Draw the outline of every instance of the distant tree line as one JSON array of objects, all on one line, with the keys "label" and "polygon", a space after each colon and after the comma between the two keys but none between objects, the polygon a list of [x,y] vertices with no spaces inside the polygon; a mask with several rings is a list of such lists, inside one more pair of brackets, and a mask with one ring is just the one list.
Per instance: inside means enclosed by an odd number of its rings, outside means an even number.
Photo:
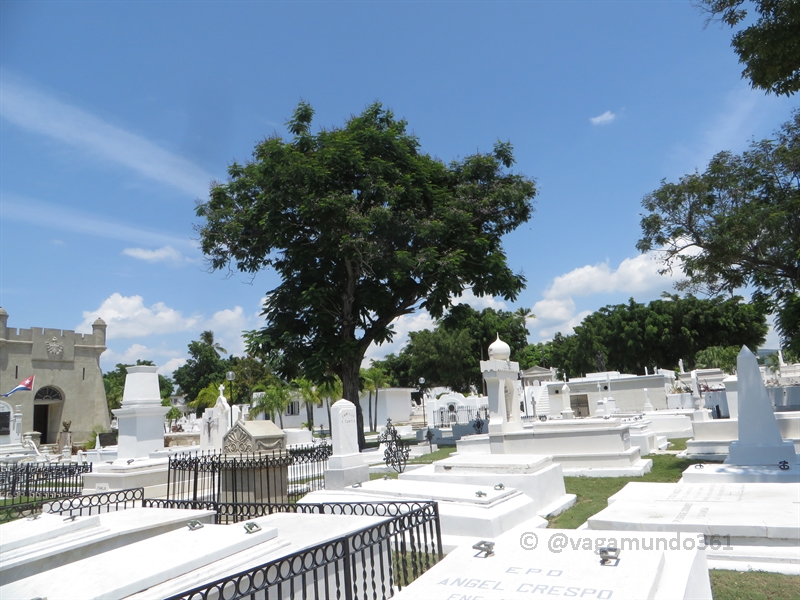
[{"label": "distant tree line", "polygon": [[590,372],[610,370],[643,375],[646,367],[676,368],[682,358],[686,367],[724,366],[730,368],[732,348],[736,354],[743,344],[755,349],[763,344],[767,331],[764,306],[746,303],[739,297],[702,299],[691,296],[666,295],[646,305],[631,300],[626,304],[606,306],[586,317],[570,336],[558,333],[548,342],[528,344],[526,322],[530,315],[525,310],[513,312],[487,308],[480,312],[466,305],[458,305],[437,322],[434,329],[410,333],[408,343],[398,355],[391,354],[373,364],[382,370],[394,385],[417,387],[420,376],[424,378],[426,386],[445,386],[462,393],[481,390],[482,382],[478,360],[486,359],[488,347],[498,334],[511,348],[511,358],[519,363],[523,370],[535,365],[556,368],[560,374],[575,378]]}]

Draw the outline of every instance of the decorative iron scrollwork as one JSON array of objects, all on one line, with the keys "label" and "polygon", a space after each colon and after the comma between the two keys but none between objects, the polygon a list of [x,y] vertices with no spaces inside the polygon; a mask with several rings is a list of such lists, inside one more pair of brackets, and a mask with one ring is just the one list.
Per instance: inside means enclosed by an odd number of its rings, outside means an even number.
[{"label": "decorative iron scrollwork", "polygon": [[402,440],[392,422],[390,418],[387,421],[386,429],[381,434],[379,438],[380,443],[385,444],[384,457],[384,463],[399,473],[404,471],[410,452],[408,445]]}]

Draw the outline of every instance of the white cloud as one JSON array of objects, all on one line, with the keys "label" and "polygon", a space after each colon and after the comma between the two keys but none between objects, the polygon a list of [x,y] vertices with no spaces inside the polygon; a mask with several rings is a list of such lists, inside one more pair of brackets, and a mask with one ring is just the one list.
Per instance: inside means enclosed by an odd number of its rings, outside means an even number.
[{"label": "white cloud", "polygon": [[616,269],[612,269],[607,262],[583,266],[555,278],[552,284],[544,293],[545,299],[562,298],[591,295],[598,293],[612,293],[616,292],[639,293],[670,285],[677,276],[667,277],[658,274],[659,262],[653,254],[640,254],[633,258],[625,258]]},{"label": "white cloud", "polygon": [[219,342],[221,346],[227,350],[229,355],[237,355],[242,356],[245,352],[245,344],[241,334],[243,330],[254,328],[253,319],[249,318],[244,314],[244,310],[239,305],[231,309],[225,309],[214,314],[211,319],[203,322],[202,329],[214,331],[215,336],[215,340]]},{"label": "white cloud", "polygon": [[497,310],[507,310],[507,305],[502,301],[492,296],[488,295],[480,297],[475,295],[470,287],[459,296],[455,296],[451,298],[451,305],[466,304],[470,306],[474,309],[480,311],[486,308],[491,308]]},{"label": "white cloud", "polygon": [[164,149],[140,136],[108,123],[95,116],[13,81],[8,72],[3,72],[2,102],[0,102],[0,115],[10,122],[22,128],[57,140],[90,153],[96,157],[123,165],[150,179],[167,184],[198,197],[206,196],[212,176],[189,161]]},{"label": "white cloud", "polygon": [[135,343],[120,353],[110,348],[101,355],[101,363],[104,369],[108,370],[114,368],[116,364],[135,364],[137,360],[152,360],[156,365],[160,365],[158,371],[160,374],[167,375],[171,374],[173,370],[186,362],[185,358],[180,357],[180,352],[163,348],[152,348],[139,343]]},{"label": "white cloud", "polygon": [[118,293],[114,293],[105,300],[97,310],[83,312],[84,320],[75,331],[91,332],[91,323],[99,317],[103,319],[108,325],[107,333],[108,339],[129,338],[140,338],[152,335],[171,333],[195,329],[203,320],[197,316],[185,317],[178,311],[167,306],[163,302],[158,302],[149,307],[145,306],[143,298],[137,295],[126,297]]},{"label": "white cloud", "polygon": [[604,125],[609,124],[616,119],[616,115],[610,111],[606,111],[603,113],[595,117],[590,118],[590,122],[594,125]]},{"label": "white cloud", "polygon": [[171,377],[172,373],[178,368],[182,366],[186,363],[186,358],[172,358],[158,368],[158,373],[165,376]]},{"label": "white cloud", "polygon": [[170,246],[164,246],[155,250],[150,250],[142,248],[126,248],[121,252],[125,255],[152,263],[161,262],[170,262],[176,264],[181,264],[187,261],[179,251]]},{"label": "white cloud", "polygon": [[609,295],[622,293],[640,296],[654,295],[672,288],[674,283],[679,277],[679,269],[671,275],[659,275],[660,263],[653,252],[624,259],[615,270],[606,262],[577,268],[563,275],[557,276],[543,294],[543,299],[534,304],[531,310],[537,317],[534,323],[539,339],[550,339],[557,331],[569,335],[591,311],[586,310],[576,313],[576,305],[575,298],[603,294]]},{"label": "white cloud", "polygon": [[115,240],[183,248],[187,251],[197,252],[197,244],[187,237],[183,238],[168,233],[138,228],[103,219],[69,208],[19,195],[3,193],[2,201],[2,218],[10,220],[34,224],[38,227],[49,227],[59,230],[98,236]]},{"label": "white cloud", "polygon": [[396,319],[392,322],[395,333],[392,342],[385,343],[379,346],[373,343],[369,346],[362,362],[362,367],[368,368],[373,360],[379,360],[391,353],[398,354],[408,340],[408,333],[425,329],[434,329],[435,323],[431,316],[425,310],[411,315],[404,315]]}]

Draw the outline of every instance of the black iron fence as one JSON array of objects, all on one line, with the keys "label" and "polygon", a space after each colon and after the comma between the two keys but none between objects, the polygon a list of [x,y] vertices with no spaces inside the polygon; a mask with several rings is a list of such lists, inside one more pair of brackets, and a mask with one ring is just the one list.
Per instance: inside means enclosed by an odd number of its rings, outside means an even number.
[{"label": "black iron fence", "polygon": [[328,459],[332,453],[330,444],[316,444],[312,445],[267,453],[234,455],[214,453],[190,453],[170,457],[167,486],[167,500],[197,503],[211,502],[234,505],[293,502],[310,492],[324,488],[324,473]]},{"label": "black iron fence", "polygon": [[43,512],[71,516],[86,516],[105,513],[143,506],[144,494],[144,488],[132,488],[123,490],[104,492],[46,502],[43,507]]},{"label": "black iron fence", "polygon": [[489,415],[489,411],[488,406],[482,406],[477,408],[469,406],[461,406],[451,405],[446,407],[442,407],[433,412],[433,426],[439,428],[448,428],[454,425],[469,425],[478,418],[484,421],[488,421]]},{"label": "black iron fence", "polygon": [[[347,535],[194,588],[173,596],[170,600],[184,599],[201,600],[224,598],[229,600],[311,598],[315,599],[342,598],[348,600],[389,598],[432,566],[442,558],[441,535],[437,503],[433,502],[388,502],[384,503],[343,503],[263,505],[251,517],[281,512],[375,516],[384,518],[381,522]],[[162,506],[164,501],[145,500],[145,504]]]},{"label": "black iron fence", "polygon": [[72,497],[81,495],[83,487],[82,475],[92,471],[92,464],[79,464],[69,463],[63,464],[33,463],[28,462],[12,464],[0,464],[0,522],[40,512],[42,502],[46,500]]}]

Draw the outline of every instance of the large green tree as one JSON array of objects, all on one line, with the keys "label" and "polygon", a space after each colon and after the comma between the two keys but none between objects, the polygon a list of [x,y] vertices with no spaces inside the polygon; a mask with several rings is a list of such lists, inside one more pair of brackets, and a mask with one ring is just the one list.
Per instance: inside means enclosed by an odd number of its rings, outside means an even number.
[{"label": "large green tree", "polygon": [[754,348],[763,344],[767,331],[766,318],[762,306],[744,303],[741,297],[702,299],[689,295],[682,298],[676,295],[667,295],[646,305],[631,300],[626,304],[606,306],[586,317],[570,336],[557,335],[551,343],[551,360],[559,370],[573,377],[600,370],[614,370],[630,373],[643,374],[645,366],[674,368],[682,358],[688,368],[694,367],[698,351],[714,346],[729,347],[746,345]]},{"label": "large green tree", "polygon": [[268,293],[263,312],[267,325],[247,340],[253,353],[273,356],[279,373],[291,380],[300,371],[315,382],[334,372],[341,378],[345,397],[356,404],[359,445],[364,447],[363,416],[359,402],[359,368],[369,344],[391,340],[393,320],[422,308],[438,318],[450,304],[450,297],[471,286],[476,295],[493,294],[512,300],[524,286],[524,277],[508,268],[501,237],[529,219],[536,190],[533,180],[509,170],[514,161],[510,144],[497,142],[492,153],[472,155],[448,165],[420,151],[418,139],[407,131],[407,124],[377,103],[347,120],[344,126],[311,133],[312,107],[301,101],[287,125],[293,139],[285,141],[275,134],[257,145],[250,163],[230,165],[228,182],[213,184],[209,200],[198,207],[200,246],[214,269],[234,268],[251,273],[273,267],[282,282]]},{"label": "large green tree", "polygon": [[792,118],[770,139],[752,143],[749,150],[740,155],[724,152],[717,154],[704,172],[683,176],[678,183],[662,182],[661,187],[645,197],[642,203],[647,212],[641,220],[642,236],[637,245],[641,252],[656,250],[662,253],[665,272],[677,265],[687,277],[678,289],[730,292],[749,286],[755,290],[753,298],[776,312],[776,324],[786,347],[800,350],[800,300],[798,293],[800,282],[800,111],[795,111]]},{"label": "large green tree", "polygon": [[[800,0],[696,0],[698,5],[710,15],[710,21],[718,20],[733,28],[743,26],[734,35],[731,44],[739,57],[739,61],[745,66],[742,76],[750,80],[753,87],[780,95],[790,95],[800,90]],[[756,19],[748,18],[748,9],[757,15]]]},{"label": "large green tree", "polygon": [[173,379],[183,393],[189,401],[195,401],[202,390],[210,385],[217,386],[224,381],[228,363],[219,356],[219,348],[215,347],[212,334],[210,341],[207,335],[205,341],[193,341],[189,343],[188,348],[189,357],[186,363],[173,372]]}]

